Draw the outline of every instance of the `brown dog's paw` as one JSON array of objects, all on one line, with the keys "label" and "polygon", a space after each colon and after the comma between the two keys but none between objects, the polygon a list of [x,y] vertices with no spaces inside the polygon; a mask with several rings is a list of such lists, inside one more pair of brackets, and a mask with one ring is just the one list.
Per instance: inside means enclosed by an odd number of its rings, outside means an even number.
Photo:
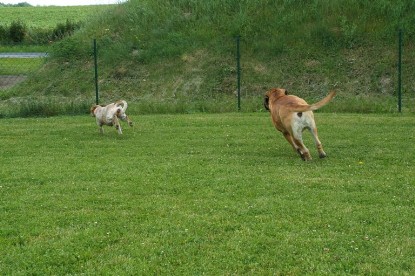
[{"label": "brown dog's paw", "polygon": [[297,149],[297,151],[303,161],[307,161],[306,156],[304,153],[302,153],[300,149]]},{"label": "brown dog's paw", "polygon": [[327,156],[325,152],[323,152],[319,154],[319,158],[322,159],[322,158],[326,158]]},{"label": "brown dog's paw", "polygon": [[311,161],[312,159],[312,157],[308,154],[307,156],[306,154],[303,160],[306,161]]},{"label": "brown dog's paw", "polygon": [[308,161],[312,160],[312,158],[309,152],[304,152],[304,153],[299,149],[297,149],[297,151],[303,161]]}]

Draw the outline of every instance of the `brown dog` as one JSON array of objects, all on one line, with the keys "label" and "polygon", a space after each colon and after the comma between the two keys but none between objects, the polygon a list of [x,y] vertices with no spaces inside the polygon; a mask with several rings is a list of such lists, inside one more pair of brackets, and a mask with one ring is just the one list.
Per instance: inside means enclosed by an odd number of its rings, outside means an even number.
[{"label": "brown dog", "polygon": [[96,105],[92,106],[90,111],[92,116],[96,117],[96,122],[99,127],[100,132],[103,133],[103,125],[111,126],[115,125],[116,129],[117,129],[119,134],[122,134],[121,124],[120,126],[119,119],[127,122],[132,127],[133,125],[126,113],[126,110],[128,106],[126,101],[122,100],[117,101],[117,102],[109,104],[105,106]]},{"label": "brown dog", "polygon": [[316,125],[314,119],[313,110],[316,110],[327,104],[335,96],[335,92],[331,92],[323,100],[311,105],[307,104],[306,101],[298,97],[291,95],[287,95],[287,90],[280,88],[274,88],[267,92],[264,98],[264,106],[271,114],[272,121],[277,130],[283,133],[285,138],[300,155],[303,160],[312,160],[309,150],[303,145],[302,134],[304,129],[310,130],[315,142],[320,158],[326,157],[326,154],[318,137]]}]

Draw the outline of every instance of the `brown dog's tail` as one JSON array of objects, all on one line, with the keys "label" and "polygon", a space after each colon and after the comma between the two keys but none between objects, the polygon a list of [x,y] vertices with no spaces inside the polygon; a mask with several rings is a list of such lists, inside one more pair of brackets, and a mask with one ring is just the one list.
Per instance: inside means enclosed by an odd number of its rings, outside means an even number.
[{"label": "brown dog's tail", "polygon": [[318,102],[310,105],[306,104],[291,104],[287,106],[292,112],[300,112],[313,111],[318,109],[329,103],[336,94],[336,92],[335,91],[331,91],[325,98]]}]

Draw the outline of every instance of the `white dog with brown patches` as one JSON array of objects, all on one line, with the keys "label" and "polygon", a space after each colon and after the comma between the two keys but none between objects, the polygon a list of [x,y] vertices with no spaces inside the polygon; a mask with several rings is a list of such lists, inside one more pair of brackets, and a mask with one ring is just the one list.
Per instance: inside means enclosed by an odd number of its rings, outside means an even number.
[{"label": "white dog with brown patches", "polygon": [[118,101],[105,106],[97,105],[92,106],[90,111],[92,116],[96,117],[96,122],[99,127],[101,133],[103,133],[103,125],[111,126],[115,126],[119,134],[122,134],[122,129],[120,124],[119,119],[127,122],[132,127],[133,125],[126,113],[126,110],[128,106],[127,102],[123,100]]},{"label": "white dog with brown patches", "polygon": [[270,111],[272,121],[276,129],[282,133],[286,139],[298,153],[303,160],[311,160],[312,158],[309,151],[303,143],[302,135],[303,129],[308,129],[312,135],[320,158],[326,157],[326,154],[318,137],[314,116],[312,111],[316,110],[329,103],[336,93],[332,92],[322,100],[314,104],[309,105],[306,101],[293,95],[288,95],[286,90],[281,88],[273,88],[267,92],[264,98],[264,105],[267,110]]}]

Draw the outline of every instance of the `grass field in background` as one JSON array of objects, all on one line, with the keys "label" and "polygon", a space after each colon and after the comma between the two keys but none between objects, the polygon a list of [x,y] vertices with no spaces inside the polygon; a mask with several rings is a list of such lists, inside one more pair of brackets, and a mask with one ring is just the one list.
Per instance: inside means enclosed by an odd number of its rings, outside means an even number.
[{"label": "grass field in background", "polygon": [[414,115],[360,115],[317,113],[316,119],[321,140],[328,155],[327,159],[319,160],[308,133],[304,132],[306,143],[315,159],[304,163],[292,150],[281,134],[275,131],[267,113],[190,114],[186,115],[133,115],[134,128],[124,127],[124,134],[120,137],[113,128],[106,128],[104,136],[99,134],[93,118],[86,116],[16,119],[1,119],[0,130],[0,201],[0,274],[119,274],[205,274],[209,275],[244,274],[334,275],[339,274],[412,275],[415,271],[415,219],[414,122]]},{"label": "grass field in background", "polygon": [[29,58],[31,59],[25,58],[1,58],[0,61],[1,62],[0,69],[0,75],[14,75],[29,74],[37,70],[41,67],[41,65],[45,63],[45,60],[42,58]]},{"label": "grass field in background", "polygon": [[87,21],[98,13],[102,12],[109,9],[112,5],[92,5],[88,6],[71,6],[61,7],[57,6],[35,7],[37,6],[29,7],[1,7],[0,11],[2,15],[0,18],[0,26],[9,26],[14,21],[21,21],[29,28],[51,29],[55,28],[57,24],[64,24],[68,20],[74,22]]}]

